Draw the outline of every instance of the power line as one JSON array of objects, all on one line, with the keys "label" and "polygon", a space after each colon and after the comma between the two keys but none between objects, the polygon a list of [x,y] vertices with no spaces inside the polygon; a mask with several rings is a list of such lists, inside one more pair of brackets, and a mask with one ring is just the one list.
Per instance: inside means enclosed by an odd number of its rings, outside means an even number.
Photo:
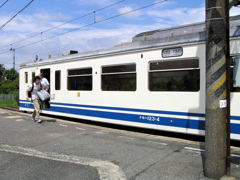
[{"label": "power line", "polygon": [[22,46],[15,48],[16,49],[20,49],[34,44],[44,41],[57,37],[61,36],[68,33],[81,29],[91,26],[95,24],[107,21],[111,19],[113,19],[127,14],[143,9],[159,4],[167,1],[168,0],[164,0],[159,2],[158,2],[145,6],[144,6],[140,8],[135,9],[124,13],[113,16],[110,17],[99,21],[95,22],[79,27],[65,32],[60,34],[49,37],[42,40],[38,41]]},{"label": "power line", "polygon": [[[83,26],[67,31],[57,35],[51,36],[47,38],[37,41],[34,42],[23,46],[17,47],[14,49],[19,49],[35,44],[57,37],[61,36],[74,31],[88,27],[93,25],[96,24],[110,20],[127,14],[147,8],[153,6],[157,5],[164,2],[169,1],[167,0],[163,0],[152,4],[147,5],[127,12],[112,16],[105,19],[100,20]],[[7,52],[0,53],[1,54],[3,54],[8,52],[10,51],[5,51]]]},{"label": "power line", "polygon": [[115,3],[109,5],[99,9],[92,12],[90,12],[84,15],[78,17],[66,22],[61,24],[48,29],[41,32],[28,37],[20,40],[8,45],[2,46],[1,49],[8,46],[15,44],[37,36],[57,28],[69,23],[80,19],[90,15],[92,14],[96,14],[94,13],[99,12],[103,10],[118,4],[124,1],[125,1],[127,0],[123,0],[119,1]]},{"label": "power line", "polygon": [[[12,66],[12,63],[5,62],[1,62],[0,64],[11,64]],[[22,63],[16,63],[14,64],[20,65]]]},{"label": "power line", "polygon": [[0,25],[0,30],[3,29],[4,25],[5,26],[11,21],[20,13],[28,7],[34,0],[31,0],[26,6],[19,11],[10,19],[4,24],[1,26]]},{"label": "power line", "polygon": [[7,0],[0,6],[1,9],[8,1],[9,0]]}]

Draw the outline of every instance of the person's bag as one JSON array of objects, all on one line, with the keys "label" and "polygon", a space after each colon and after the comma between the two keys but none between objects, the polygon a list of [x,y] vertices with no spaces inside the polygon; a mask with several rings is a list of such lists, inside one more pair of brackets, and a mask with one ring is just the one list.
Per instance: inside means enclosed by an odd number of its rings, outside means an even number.
[{"label": "person's bag", "polygon": [[46,110],[49,110],[50,108],[50,104],[49,99],[47,100],[41,101],[40,109],[44,110],[42,109]]},{"label": "person's bag", "polygon": [[34,84],[32,84],[32,87],[30,91],[28,91],[28,98],[31,98],[31,94],[33,90],[34,86]]},{"label": "person's bag", "polygon": [[28,98],[31,98],[31,91],[28,91]]},{"label": "person's bag", "polygon": [[41,101],[46,101],[44,100],[50,99],[50,94],[45,90],[41,90],[37,92],[38,95]]}]

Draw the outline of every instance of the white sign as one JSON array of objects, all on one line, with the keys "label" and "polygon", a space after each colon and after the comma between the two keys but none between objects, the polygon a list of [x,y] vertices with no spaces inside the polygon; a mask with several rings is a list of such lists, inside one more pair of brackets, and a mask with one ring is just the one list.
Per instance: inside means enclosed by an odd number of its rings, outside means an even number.
[{"label": "white sign", "polygon": [[55,99],[55,94],[51,94],[50,97],[51,99]]},{"label": "white sign", "polygon": [[220,102],[220,108],[226,108],[227,106],[227,100],[220,100],[219,104]]},{"label": "white sign", "polygon": [[179,48],[175,48],[163,49],[162,52],[162,57],[164,58],[169,57],[173,57],[182,56],[183,55],[183,51],[182,47],[177,47]]}]

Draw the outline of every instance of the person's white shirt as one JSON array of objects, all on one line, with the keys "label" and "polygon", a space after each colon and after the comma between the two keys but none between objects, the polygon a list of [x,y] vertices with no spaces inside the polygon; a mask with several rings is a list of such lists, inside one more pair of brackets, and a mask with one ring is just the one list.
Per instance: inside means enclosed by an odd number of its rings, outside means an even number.
[{"label": "person's white shirt", "polygon": [[[42,87],[47,86],[43,83],[42,82],[40,87],[40,84],[36,85],[37,84],[33,83],[34,85],[33,89],[31,93],[31,97],[32,101],[35,99],[39,99],[39,97],[37,93],[37,92],[41,90],[41,85]],[[27,89],[29,91],[31,91],[32,87],[32,85],[29,85]]]},{"label": "person's white shirt", "polygon": [[40,82],[45,84],[45,85],[49,86],[49,83],[47,79],[43,77],[40,81]]}]

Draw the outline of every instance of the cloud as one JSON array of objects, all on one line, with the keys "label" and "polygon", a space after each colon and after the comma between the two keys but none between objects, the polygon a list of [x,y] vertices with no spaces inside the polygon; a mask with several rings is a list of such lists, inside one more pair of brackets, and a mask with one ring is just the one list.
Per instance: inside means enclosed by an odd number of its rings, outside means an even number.
[{"label": "cloud", "polygon": [[121,14],[128,13],[124,15],[125,17],[130,18],[136,18],[140,17],[143,13],[140,11],[133,11],[135,12],[127,13],[128,12],[135,10],[129,6],[128,6],[121,8],[117,11]]},{"label": "cloud", "polygon": [[[99,49],[111,47],[118,44],[121,44],[122,42],[131,41],[133,36],[141,32],[159,28],[162,26],[160,24],[144,25],[135,25],[122,23],[117,25],[117,27],[109,29],[102,27],[97,28],[93,27],[89,27],[88,29],[84,29],[76,31],[45,41],[20,49],[16,49],[16,61],[18,65],[23,62],[29,61],[33,61],[36,55],[43,59],[47,58],[50,53],[52,57],[61,56],[62,52],[70,50],[77,50],[80,52],[84,52]],[[5,67],[10,68],[12,67],[11,61],[12,61],[12,52],[0,55],[0,63],[5,62]],[[13,38],[6,43],[4,40],[2,45],[14,42],[22,36],[26,35],[22,32]],[[30,43],[28,42],[23,42],[16,45],[17,47]],[[10,46],[4,49],[9,50]],[[36,40],[36,39],[30,41],[32,42]],[[6,37],[3,39],[7,39]]]},{"label": "cloud", "polygon": [[[64,52],[70,50],[77,50],[80,52],[82,52],[111,47],[126,41],[131,41],[133,36],[141,32],[142,32],[154,29],[158,29],[166,26],[159,23],[148,24],[144,25],[140,24],[128,24],[124,22],[118,22],[111,26],[107,27],[106,24],[93,26],[66,34],[58,37],[29,46],[20,49],[16,49],[16,65],[19,65],[24,62],[29,61],[33,61],[36,55],[43,59],[47,58],[50,53],[53,57],[60,56]],[[40,32],[53,26],[63,23],[65,21],[59,21],[54,14],[52,15],[49,13],[42,16],[38,14],[26,15],[21,15],[10,25],[5,33],[0,34],[1,41],[0,46],[12,43]],[[43,38],[54,35],[79,26],[80,25],[71,23],[64,27],[43,34]],[[4,63],[6,68],[12,68],[12,52],[8,52],[8,53],[0,55],[0,63]],[[13,46],[14,48],[26,45],[33,42],[38,41],[42,38],[38,36],[34,38],[24,41]],[[10,46],[1,49],[0,53],[10,49]],[[129,10],[129,8],[126,8],[121,11],[123,12]],[[136,15],[131,17],[137,17],[138,15],[134,14]]]},{"label": "cloud", "polygon": [[[16,49],[16,61],[17,65],[23,62],[35,60],[35,54],[44,59],[50,54],[54,57],[59,56],[64,52],[70,50],[76,50],[82,52],[111,47],[126,41],[131,41],[133,36],[139,33],[147,31],[171,27],[178,25],[188,24],[197,22],[201,22],[205,20],[205,7],[203,3],[202,6],[198,8],[188,8],[162,9],[157,8],[160,6],[151,8],[151,10],[147,9],[143,11],[138,11],[128,14],[123,18],[116,21],[112,20],[108,22],[99,24],[82,29],[45,41],[20,49]],[[61,24],[71,19],[71,17],[67,14],[56,13],[52,12],[40,11],[40,12],[27,15],[20,15],[5,28],[3,30],[0,34],[0,47],[17,41],[50,28],[51,27]],[[43,38],[53,36],[84,25],[83,21],[75,21],[66,25],[43,34]],[[0,54],[0,63],[5,63],[6,68],[12,68],[12,51],[5,54]],[[86,1],[80,0],[75,2],[81,3],[78,5],[85,5],[93,4],[101,6],[105,6],[107,4],[112,3],[111,0],[105,0],[101,1],[93,0]],[[14,47],[22,46],[41,39],[42,37],[38,36],[34,38],[14,45]],[[133,7],[129,6],[125,6],[125,7],[118,9],[118,13],[124,14],[123,13],[133,10]],[[152,21],[134,21],[146,16],[142,16],[146,14],[147,18]],[[240,13],[234,8],[230,11],[232,16]],[[101,15],[97,14],[97,20],[105,19],[105,14]],[[0,22],[7,20],[11,15],[1,17]],[[0,50],[0,53],[4,51],[9,50],[11,45]],[[92,22],[92,16],[91,20],[85,22],[86,23]],[[129,21],[125,21],[127,17]]]},{"label": "cloud", "polygon": [[205,20],[205,7],[201,7],[199,8],[178,8],[174,9],[158,10],[159,11],[153,10],[147,11],[147,15],[156,19],[156,21],[173,25],[178,25],[189,24],[199,22],[201,22]]},{"label": "cloud", "polygon": [[[43,12],[36,13],[29,15],[19,15],[12,21],[6,26],[4,27],[2,31],[5,32],[26,32],[40,32],[50,28],[51,27],[55,26],[59,21],[60,20],[64,21],[70,18],[70,16],[68,15],[64,15],[60,13],[50,13],[45,11],[41,11]],[[8,15],[1,17],[0,21],[1,25],[4,21],[6,21],[11,17]]]},{"label": "cloud", "polygon": [[[157,22],[167,24],[171,26],[181,25],[194,23],[201,22],[205,21],[205,4],[201,4],[201,7],[197,8],[177,8],[173,9],[155,10],[150,10],[146,12],[147,15],[155,19]],[[233,7],[230,11],[230,15],[233,16],[239,15],[239,8],[235,7]]]}]

